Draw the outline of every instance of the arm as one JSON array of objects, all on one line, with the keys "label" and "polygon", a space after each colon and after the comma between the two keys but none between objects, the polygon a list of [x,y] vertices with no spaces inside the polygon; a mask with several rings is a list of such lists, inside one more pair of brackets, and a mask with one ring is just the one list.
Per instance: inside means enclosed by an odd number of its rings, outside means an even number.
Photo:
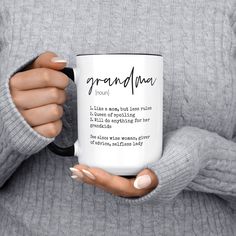
[{"label": "arm", "polygon": [[158,177],[159,182],[158,186],[145,196],[136,198],[126,198],[115,196],[115,198],[119,201],[133,204],[145,202],[166,202],[171,200],[184,189],[212,193],[222,196],[233,204],[236,199],[236,143],[230,140],[224,138],[215,133],[195,127],[189,127],[187,126],[168,133],[164,136],[163,151],[162,158],[156,162],[148,164],[147,168],[151,169]]},{"label": "arm", "polygon": [[229,141],[219,136],[215,136],[215,145],[212,145],[213,149],[210,156],[207,156],[206,163],[205,167],[200,170],[198,174],[188,186],[188,189],[191,190],[217,194],[217,195],[230,203],[231,207],[236,209],[236,144],[233,140]]},{"label": "arm", "polygon": [[[197,128],[191,127],[184,127],[164,135],[163,153],[162,158],[158,161],[150,164],[146,166],[153,171],[157,176],[159,180],[158,186],[145,196],[134,198],[126,198],[114,196],[118,201],[132,204],[146,202],[156,201],[157,203],[172,200],[181,190],[198,191],[215,194],[229,202],[232,207],[236,209],[236,135],[232,140],[228,140],[215,133]],[[229,15],[230,23],[235,35],[236,33],[236,4],[234,4],[233,8]],[[236,66],[235,57],[231,67],[236,75]],[[235,37],[233,43],[235,47]],[[234,58],[236,54],[233,52]]]},{"label": "arm", "polygon": [[0,61],[2,62],[0,68],[0,117],[0,187],[2,187],[5,182],[11,175],[20,164],[27,158],[33,154],[38,152],[55,139],[53,138],[47,138],[37,133],[25,120],[19,112],[16,107],[12,100],[11,95],[9,89],[9,79],[11,76],[11,69],[5,70],[7,67],[7,61],[4,54],[0,53]]},{"label": "arm", "polygon": [[[22,70],[36,58],[43,50],[45,48],[49,50],[54,50],[54,48],[47,48],[43,45],[39,44],[38,38],[29,31],[19,33],[17,29],[25,29],[19,25],[25,24],[16,18],[19,14],[14,15],[13,9],[9,10],[3,1],[0,5],[0,83],[0,187],[2,187],[7,180],[21,163],[32,155],[38,152],[55,139],[53,138],[48,138],[41,135],[37,132],[28,124],[15,105],[11,96],[9,86],[9,79],[17,72]],[[14,21],[14,26],[10,24]],[[16,9],[18,11],[22,10]]]}]

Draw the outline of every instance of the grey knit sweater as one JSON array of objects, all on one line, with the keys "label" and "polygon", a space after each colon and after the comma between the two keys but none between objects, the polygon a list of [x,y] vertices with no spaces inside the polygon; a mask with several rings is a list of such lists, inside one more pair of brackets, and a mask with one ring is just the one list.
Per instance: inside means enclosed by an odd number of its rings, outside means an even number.
[{"label": "grey knit sweater", "polygon": [[[36,0],[18,1],[0,0],[0,196],[0,236],[93,235],[170,235],[231,236],[236,235],[236,145],[235,140],[236,130],[236,7],[233,0],[83,0],[58,1]],[[12,74],[23,69],[27,62],[46,50],[50,50],[67,59],[70,67],[75,65],[75,54],[81,53],[129,52],[160,53],[164,58],[164,138],[163,155],[160,160],[147,166],[155,172],[161,183],[147,195],[135,199],[115,196],[96,187],[75,181],[70,178],[69,168],[78,162],[76,157],[62,157],[50,152],[47,146],[54,139],[41,136],[32,129],[17,110],[11,98],[8,83]],[[76,115],[76,93],[75,86],[72,81],[67,88],[69,98],[64,106],[63,130],[54,140],[57,144],[64,147],[72,145],[77,138]]]}]

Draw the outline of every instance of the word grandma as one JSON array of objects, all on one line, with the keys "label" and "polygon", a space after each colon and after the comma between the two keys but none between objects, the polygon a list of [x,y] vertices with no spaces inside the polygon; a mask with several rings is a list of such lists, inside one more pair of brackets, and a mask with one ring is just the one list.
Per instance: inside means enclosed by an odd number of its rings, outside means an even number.
[{"label": "word grandma", "polygon": [[138,88],[139,85],[145,83],[145,84],[149,83],[152,87],[155,83],[156,81],[156,77],[154,80],[152,77],[148,78],[143,78],[139,75],[134,78],[134,67],[133,67],[129,76],[122,80],[120,78],[116,77],[114,79],[108,78],[101,79],[99,78],[94,79],[93,77],[88,78],[87,80],[87,84],[90,84],[90,87],[88,93],[90,96],[93,90],[94,86],[97,86],[102,83],[106,84],[106,82],[109,86],[118,85],[123,85],[125,89],[128,85],[131,87],[132,95],[134,94],[134,88]]}]

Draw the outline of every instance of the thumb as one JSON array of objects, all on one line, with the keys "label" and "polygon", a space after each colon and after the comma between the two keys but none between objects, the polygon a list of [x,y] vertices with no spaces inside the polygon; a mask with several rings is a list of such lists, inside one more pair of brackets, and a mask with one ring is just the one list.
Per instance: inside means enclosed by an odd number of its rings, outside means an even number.
[{"label": "thumb", "polygon": [[61,70],[66,66],[67,62],[66,60],[62,58],[57,56],[57,54],[48,51],[48,52],[43,53],[38,56],[34,62],[30,65],[29,69],[41,68],[45,68],[57,70]]},{"label": "thumb", "polygon": [[134,182],[134,187],[138,189],[146,188],[147,189],[151,189],[155,188],[158,184],[158,179],[155,173],[151,170],[146,168],[147,169],[144,169],[140,172],[138,174]]}]

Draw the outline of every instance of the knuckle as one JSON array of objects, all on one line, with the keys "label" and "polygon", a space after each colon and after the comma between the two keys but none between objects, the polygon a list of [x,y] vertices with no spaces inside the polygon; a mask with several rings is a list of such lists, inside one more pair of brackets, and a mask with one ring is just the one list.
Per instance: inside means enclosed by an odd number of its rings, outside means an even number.
[{"label": "knuckle", "polygon": [[60,95],[58,99],[57,104],[64,104],[66,102],[66,98],[67,94],[66,94],[65,90],[60,90]]},{"label": "knuckle", "polygon": [[55,101],[58,101],[60,98],[60,93],[58,89],[54,87],[55,88],[51,88],[50,90],[50,94],[51,98]]},{"label": "knuckle", "polygon": [[59,123],[60,122],[55,122],[48,124],[47,133],[48,131],[48,136],[53,137],[57,136],[59,133],[61,129],[61,127]]},{"label": "knuckle", "polygon": [[40,68],[40,72],[44,81],[46,85],[49,85],[50,83],[50,73],[48,69],[46,68]]},{"label": "knuckle", "polygon": [[51,107],[51,114],[52,114],[54,118],[60,118],[62,116],[63,112],[62,107],[56,104],[52,104]]},{"label": "knuckle", "polygon": [[67,87],[69,84],[69,80],[71,79],[67,78],[69,77],[63,74],[63,77],[64,87]]},{"label": "knuckle", "polygon": [[126,188],[119,189],[120,196],[121,195],[125,197],[129,197],[140,196],[141,191],[140,193],[140,191],[135,191],[133,186],[131,182],[130,181]]},{"label": "knuckle", "polygon": [[16,74],[10,78],[9,83],[9,84],[10,89],[14,89],[13,90],[17,88],[17,81],[20,79],[21,75],[20,77],[19,73]]},{"label": "knuckle", "polygon": [[48,135],[51,137],[55,137],[56,136],[58,132],[57,127],[53,124],[52,123],[49,127],[48,131]]},{"label": "knuckle", "polygon": [[119,193],[120,196],[126,197],[130,197],[131,195],[129,191],[125,190],[120,190]]}]

